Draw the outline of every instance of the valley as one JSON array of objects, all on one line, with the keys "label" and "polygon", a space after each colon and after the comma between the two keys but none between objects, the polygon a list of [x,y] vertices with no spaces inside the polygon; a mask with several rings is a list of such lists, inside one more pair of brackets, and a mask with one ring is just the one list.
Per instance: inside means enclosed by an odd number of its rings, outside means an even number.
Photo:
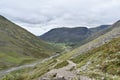
[{"label": "valley", "polygon": [[89,29],[85,27],[67,28],[61,28],[53,29],[46,33],[40,38],[36,36],[24,29],[10,21],[4,17],[0,15],[0,64],[0,80],[119,80],[120,78],[120,25],[120,20],[115,23],[111,25],[105,25],[94,28]]}]

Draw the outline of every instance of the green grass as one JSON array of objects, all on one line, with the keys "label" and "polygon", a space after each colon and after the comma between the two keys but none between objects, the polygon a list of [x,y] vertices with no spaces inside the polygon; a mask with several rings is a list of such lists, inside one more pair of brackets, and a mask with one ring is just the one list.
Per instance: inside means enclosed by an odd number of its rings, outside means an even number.
[{"label": "green grass", "polygon": [[71,50],[72,50],[72,48],[69,44],[65,43],[57,43],[49,42],[50,45],[54,45],[53,46],[58,48],[65,52],[67,52]]},{"label": "green grass", "polygon": [[13,72],[3,77],[2,80],[37,80],[37,78],[38,78],[45,73],[54,68],[52,66],[56,64],[57,61],[53,59],[50,60],[45,62],[41,64],[36,65],[34,68],[28,68],[16,71]]},{"label": "green grass", "polygon": [[68,65],[69,63],[67,61],[63,61],[59,63],[53,68],[58,69]]},{"label": "green grass", "polygon": [[16,56],[18,57],[7,55],[9,54],[0,53],[0,69],[4,69],[10,67],[17,66],[27,63],[37,60],[38,59],[34,58],[26,56]]},{"label": "green grass", "polygon": [[[97,72],[101,72],[102,74],[106,74],[106,73],[112,76],[116,75],[119,76],[120,74],[120,45],[119,41],[120,43],[120,38],[115,38],[117,39],[114,39],[111,41],[97,48],[94,48],[94,49],[87,52],[76,57],[72,59],[71,60],[79,65],[76,66],[79,68],[80,68],[85,65],[87,65],[86,70],[82,72],[86,72],[83,74],[87,75],[91,77],[99,76],[101,75],[97,74]],[[109,80],[110,76],[107,79]],[[89,64],[86,63],[90,62],[89,63]],[[103,75],[102,75],[102,76],[106,77]]]},{"label": "green grass", "polygon": [[[89,63],[86,68],[87,68],[86,70],[82,71],[82,69],[79,73],[82,75],[85,75],[98,80],[101,80],[102,76],[103,77],[107,80],[112,80],[115,75],[118,76],[114,78],[115,80],[119,80],[120,78],[118,77],[119,75],[120,67],[119,69],[120,65],[119,63],[120,61],[120,38],[117,38],[97,48],[94,48],[94,49],[75,57],[71,59],[73,62],[77,63],[77,68],[81,69],[81,68],[89,62]],[[67,61],[63,59],[64,60],[59,60],[62,61],[58,63],[56,59],[60,59],[60,57],[54,59],[52,59],[48,61],[47,61],[44,63],[40,64],[35,67],[31,69],[20,70],[20,71],[13,72],[10,74],[8,75],[11,75],[16,78],[18,79],[12,79],[15,80],[21,80],[19,79],[26,80],[37,80],[40,76],[49,71],[53,69],[58,69],[63,67],[67,65],[68,65]],[[12,78],[7,76],[8,80],[9,80]],[[68,57],[64,59],[66,59],[69,57],[67,56],[65,57]],[[6,79],[6,76],[3,78]],[[17,77],[14,76],[18,75],[17,76]]]}]

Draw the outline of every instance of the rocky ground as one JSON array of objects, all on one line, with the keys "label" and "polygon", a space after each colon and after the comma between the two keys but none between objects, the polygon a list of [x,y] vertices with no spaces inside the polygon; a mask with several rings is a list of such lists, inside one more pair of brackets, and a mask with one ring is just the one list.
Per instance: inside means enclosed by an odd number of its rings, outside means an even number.
[{"label": "rocky ground", "polygon": [[[50,71],[42,76],[41,76],[39,80],[91,80],[91,79],[85,76],[82,76],[78,75],[80,76],[77,75],[76,64],[71,61],[68,60],[69,65],[66,66],[62,68],[56,69],[54,69]],[[73,69],[75,70],[72,70]]]}]

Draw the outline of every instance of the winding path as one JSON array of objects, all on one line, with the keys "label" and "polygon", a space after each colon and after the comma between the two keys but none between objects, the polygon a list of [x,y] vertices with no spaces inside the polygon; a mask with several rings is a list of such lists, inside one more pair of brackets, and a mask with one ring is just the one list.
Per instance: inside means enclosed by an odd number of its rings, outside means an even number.
[{"label": "winding path", "polygon": [[14,71],[26,68],[33,67],[38,64],[40,64],[55,57],[59,56],[61,54],[57,54],[55,55],[54,55],[41,61],[37,61],[33,63],[29,64],[21,65],[23,66],[13,67],[5,70],[1,70],[0,73],[0,78],[1,78],[11,72]]}]

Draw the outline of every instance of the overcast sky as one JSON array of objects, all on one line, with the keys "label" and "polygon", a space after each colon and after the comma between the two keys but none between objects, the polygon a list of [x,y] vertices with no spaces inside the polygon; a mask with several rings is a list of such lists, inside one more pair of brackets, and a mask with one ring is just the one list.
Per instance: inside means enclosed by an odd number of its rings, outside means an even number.
[{"label": "overcast sky", "polygon": [[0,0],[0,14],[4,16],[23,27],[30,31],[36,35],[40,35],[53,28],[66,26],[64,27],[82,26],[93,27],[98,26],[104,24],[111,24],[115,22],[120,19],[120,0]]}]

